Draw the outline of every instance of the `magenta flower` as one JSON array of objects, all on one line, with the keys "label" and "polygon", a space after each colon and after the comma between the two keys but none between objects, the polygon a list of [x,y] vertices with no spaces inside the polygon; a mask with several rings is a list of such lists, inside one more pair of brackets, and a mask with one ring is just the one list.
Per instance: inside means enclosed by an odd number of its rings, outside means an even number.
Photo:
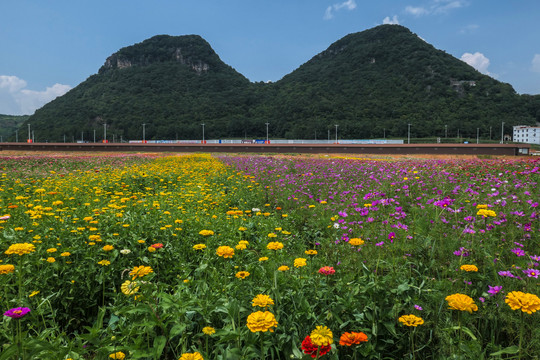
[{"label": "magenta flower", "polygon": [[421,311],[424,309],[422,307],[418,305],[414,305],[414,308],[417,310]]},{"label": "magenta flower", "polygon": [[521,257],[521,256],[525,256],[525,253],[523,249],[519,248],[515,248],[510,250],[518,256]]},{"label": "magenta flower", "polygon": [[528,270],[523,270],[523,273],[527,274],[528,277],[531,277],[538,278],[538,276],[540,273],[540,271],[533,269],[526,269]]},{"label": "magenta flower", "polygon": [[497,294],[502,290],[502,286],[493,286],[493,287],[488,285],[489,289],[487,292],[488,292],[490,296],[493,296]]},{"label": "magenta flower", "polygon": [[31,311],[29,308],[25,307],[16,307],[18,308],[14,308],[10,309],[4,313],[4,317],[5,316],[18,319],[21,318],[27,314]]},{"label": "magenta flower", "polygon": [[388,234],[388,238],[391,242],[392,243],[393,243],[393,239],[396,237],[396,233],[395,232],[391,232]]}]

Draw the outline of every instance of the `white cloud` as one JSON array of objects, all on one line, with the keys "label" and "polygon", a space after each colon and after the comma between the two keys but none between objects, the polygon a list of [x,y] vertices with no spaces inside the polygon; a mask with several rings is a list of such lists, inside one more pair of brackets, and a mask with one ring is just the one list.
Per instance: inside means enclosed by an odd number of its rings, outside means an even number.
[{"label": "white cloud", "polygon": [[12,93],[16,92],[23,88],[27,85],[26,81],[22,80],[15,76],[12,76],[0,75],[0,89],[4,90],[5,88],[8,92]]},{"label": "white cloud", "polygon": [[535,54],[531,63],[532,63],[532,71],[540,73],[540,54]]},{"label": "white cloud", "polygon": [[15,76],[0,75],[0,114],[18,115],[33,114],[36,110],[57,97],[63,95],[72,88],[68,85],[56,84],[41,91],[26,89],[27,83],[26,81]]},{"label": "white cloud", "polygon": [[475,52],[474,54],[470,53],[465,53],[461,56],[461,60],[465,62],[480,72],[487,75],[493,75],[487,70],[490,64],[490,60],[480,52]]},{"label": "white cloud", "polygon": [[395,15],[391,18],[388,16],[383,19],[383,24],[398,25],[399,25],[399,21],[397,17],[397,15]]},{"label": "white cloud", "polygon": [[429,12],[428,10],[422,7],[418,7],[408,6],[405,8],[405,12],[412,15],[416,16],[420,16],[428,14]]},{"label": "white cloud", "polygon": [[405,13],[418,17],[421,16],[433,14],[444,14],[454,9],[464,7],[469,4],[466,0],[432,0],[424,6],[406,6]]},{"label": "white cloud", "polygon": [[325,13],[323,18],[326,20],[332,19],[334,16],[334,12],[342,10],[340,9],[353,10],[357,7],[355,0],[348,0],[341,3],[337,3],[330,6],[326,9]]}]

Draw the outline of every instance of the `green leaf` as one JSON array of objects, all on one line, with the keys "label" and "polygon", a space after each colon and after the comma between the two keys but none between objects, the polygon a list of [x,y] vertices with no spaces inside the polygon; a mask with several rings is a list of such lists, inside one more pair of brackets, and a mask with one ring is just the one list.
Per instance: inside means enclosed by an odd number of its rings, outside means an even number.
[{"label": "green leaf", "polygon": [[514,345],[513,346],[507,347],[501,350],[490,354],[490,356],[499,356],[503,354],[515,354],[519,353],[519,349],[518,346]]},{"label": "green leaf", "polygon": [[165,337],[161,335],[155,338],[153,343],[156,357],[157,359],[160,358],[163,351],[165,347],[167,341]]}]

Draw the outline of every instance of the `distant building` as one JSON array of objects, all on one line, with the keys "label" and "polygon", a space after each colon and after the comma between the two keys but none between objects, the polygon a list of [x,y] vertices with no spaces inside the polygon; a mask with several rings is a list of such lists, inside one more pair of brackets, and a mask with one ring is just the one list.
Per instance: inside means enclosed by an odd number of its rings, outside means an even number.
[{"label": "distant building", "polygon": [[513,141],[518,142],[532,144],[540,144],[540,127],[535,127],[520,125],[513,127]]}]

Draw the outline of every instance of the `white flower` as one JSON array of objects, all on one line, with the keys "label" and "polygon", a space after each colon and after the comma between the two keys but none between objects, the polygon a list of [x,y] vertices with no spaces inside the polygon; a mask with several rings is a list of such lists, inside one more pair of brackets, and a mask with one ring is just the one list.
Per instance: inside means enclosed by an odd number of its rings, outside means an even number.
[{"label": "white flower", "polygon": [[258,208],[252,208],[252,212],[256,213],[262,211]]},{"label": "white flower", "polygon": [[127,249],[123,249],[119,251],[121,252],[120,253],[124,255],[126,255],[132,252],[130,251],[132,250]]},{"label": "white flower", "polygon": [[334,223],[333,226],[335,229],[339,229],[340,225],[338,223]]}]

